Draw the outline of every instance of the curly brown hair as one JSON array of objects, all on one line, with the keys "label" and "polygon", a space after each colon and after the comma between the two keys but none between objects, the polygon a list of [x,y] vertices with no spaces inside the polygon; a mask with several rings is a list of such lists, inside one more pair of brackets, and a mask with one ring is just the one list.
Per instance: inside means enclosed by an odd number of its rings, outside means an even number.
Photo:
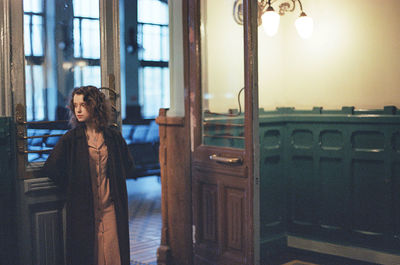
[{"label": "curly brown hair", "polygon": [[74,95],[83,95],[83,98],[87,106],[87,109],[91,116],[95,125],[98,130],[102,130],[108,126],[110,122],[111,118],[111,106],[110,101],[106,99],[104,94],[97,88],[93,86],[83,86],[74,89],[71,94],[71,97],[69,105],[69,124],[74,128],[80,124],[75,115],[73,97],[74,99]]}]

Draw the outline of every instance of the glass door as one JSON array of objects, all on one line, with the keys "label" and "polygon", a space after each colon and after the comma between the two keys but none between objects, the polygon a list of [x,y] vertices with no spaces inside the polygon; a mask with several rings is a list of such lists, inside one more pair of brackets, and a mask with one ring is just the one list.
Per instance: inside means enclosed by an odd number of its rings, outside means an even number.
[{"label": "glass door", "polygon": [[[25,108],[27,127],[27,163],[44,162],[48,156],[48,152],[55,144],[61,134],[65,133],[68,128],[68,114],[69,96],[72,90],[76,87],[87,85],[101,87],[99,2],[97,0],[83,1],[78,0],[63,2],[56,2],[40,0],[23,0],[24,26],[25,85]],[[39,138],[44,135],[52,135],[54,136]]]},{"label": "glass door", "polygon": [[115,115],[115,123],[120,125],[119,68],[119,15],[118,10],[119,0],[67,0],[61,1],[39,0],[13,0],[7,5],[10,23],[10,58],[11,62],[10,79],[13,90],[13,112],[15,116],[17,151],[16,207],[17,211],[16,223],[18,234],[18,258],[20,264],[65,264],[64,254],[65,216],[63,195],[49,178],[38,176],[37,172],[60,137],[68,128],[67,106],[72,89],[79,86],[90,85],[103,88],[105,95],[111,99]]},{"label": "glass door", "polygon": [[16,75],[26,78],[20,78],[18,86],[19,91],[15,95],[15,108],[18,137],[17,141],[18,145],[19,177],[30,177],[29,171],[24,169],[35,167],[46,160],[50,152],[62,134],[69,128],[68,121],[68,108],[70,94],[75,87],[91,85],[99,88],[103,87],[105,93],[113,102],[116,123],[120,122],[119,111],[119,75],[114,74],[119,68],[118,44],[111,37],[120,34],[105,14],[117,10],[114,1],[82,0],[51,1],[39,0],[22,0],[22,29],[23,39],[14,48],[24,52],[18,59],[23,59],[23,65],[20,60],[16,64],[20,64],[21,69],[15,69]]},{"label": "glass door", "polygon": [[244,149],[244,114],[245,110],[244,101],[244,65],[243,61],[244,55],[244,41],[243,37],[244,33],[243,22],[236,20],[232,15],[232,9],[241,7],[235,7],[233,1],[224,1],[218,2],[206,1],[202,1],[200,5],[201,19],[200,32],[201,44],[201,87],[203,124],[202,122],[202,142],[204,145],[226,147]]},{"label": "glass door", "polygon": [[[196,33],[190,44],[191,124],[192,136],[192,194],[193,204],[194,264],[257,264],[258,260],[254,242],[255,238],[257,206],[252,202],[257,193],[257,175],[254,170],[254,161],[257,161],[253,146],[258,139],[253,137],[255,130],[254,116],[257,121],[257,97],[254,97],[257,92],[257,61],[255,56],[256,50],[256,17],[252,16],[257,10],[257,1],[203,1],[191,1],[196,8],[189,10],[196,19],[192,21]],[[239,16],[232,16],[234,10],[238,12]]]}]

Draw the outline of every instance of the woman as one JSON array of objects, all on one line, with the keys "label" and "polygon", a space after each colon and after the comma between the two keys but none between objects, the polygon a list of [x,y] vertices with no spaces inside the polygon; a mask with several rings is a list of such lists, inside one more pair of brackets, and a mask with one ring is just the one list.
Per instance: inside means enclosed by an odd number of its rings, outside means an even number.
[{"label": "woman", "polygon": [[110,107],[103,94],[94,86],[85,86],[73,90],[69,106],[70,112],[70,122],[73,128],[60,138],[43,167],[42,174],[52,178],[66,194],[66,257],[68,265],[129,265],[129,240],[127,195],[125,178],[133,165],[133,161],[126,144],[119,131],[108,126],[110,114]]}]

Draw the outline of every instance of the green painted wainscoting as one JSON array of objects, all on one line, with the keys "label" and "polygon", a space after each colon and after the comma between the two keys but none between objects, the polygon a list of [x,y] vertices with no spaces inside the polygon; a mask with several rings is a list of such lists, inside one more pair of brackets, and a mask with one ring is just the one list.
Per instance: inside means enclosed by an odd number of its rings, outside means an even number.
[{"label": "green painted wainscoting", "polygon": [[382,110],[356,110],[352,107],[345,107],[338,111],[325,111],[320,108],[315,108],[310,111],[297,111],[292,108],[283,108],[273,112],[260,112],[260,162],[261,185],[260,190],[261,226],[261,253],[268,254],[269,244],[278,245],[287,234],[315,240],[367,248],[400,254],[400,112],[394,107],[386,107]]},{"label": "green painted wainscoting", "polygon": [[[287,246],[287,235],[342,245],[360,247],[400,255],[400,112],[396,107],[388,106],[381,110],[357,110],[352,107],[344,107],[340,110],[325,110],[317,107],[307,111],[296,110],[292,108],[279,108],[275,111],[260,110],[260,239],[261,261],[266,260],[268,256]],[[230,126],[225,134],[220,117],[213,117],[218,120],[218,135],[233,134]],[[230,143],[229,147],[240,147],[231,145],[235,142],[224,139],[221,145]],[[212,129],[206,132],[212,136]],[[236,136],[242,132],[233,131]]]},{"label": "green painted wainscoting", "polygon": [[15,264],[16,235],[15,216],[15,209],[16,205],[15,200],[15,152],[14,145],[15,147],[13,124],[12,119],[8,117],[0,117],[0,217],[0,264]]}]

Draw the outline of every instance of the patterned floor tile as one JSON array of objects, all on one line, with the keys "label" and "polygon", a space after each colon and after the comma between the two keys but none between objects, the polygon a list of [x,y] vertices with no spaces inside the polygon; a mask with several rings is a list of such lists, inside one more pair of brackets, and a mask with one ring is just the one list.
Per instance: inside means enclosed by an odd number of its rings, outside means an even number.
[{"label": "patterned floor tile", "polygon": [[130,245],[131,251],[131,265],[156,265],[156,253],[160,243],[161,233],[161,185],[157,176],[146,177],[135,180],[131,179],[127,180],[129,216]]}]

